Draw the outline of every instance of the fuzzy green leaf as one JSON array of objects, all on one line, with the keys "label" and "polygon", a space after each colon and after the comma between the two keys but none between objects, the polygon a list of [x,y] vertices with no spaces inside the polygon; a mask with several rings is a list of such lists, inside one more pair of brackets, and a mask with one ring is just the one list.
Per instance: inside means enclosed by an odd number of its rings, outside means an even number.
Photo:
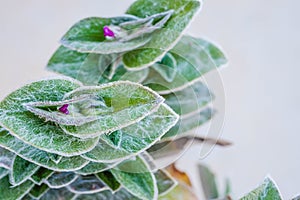
[{"label": "fuzzy green leaf", "polygon": [[171,82],[166,81],[161,75],[154,70],[150,70],[148,77],[143,83],[156,91],[161,94],[166,94],[184,89],[193,83],[199,81],[204,74],[223,65],[227,64],[227,59],[220,49],[215,45],[205,40],[188,36],[183,36],[174,48],[170,51],[173,56],[176,60],[177,64],[177,72],[175,77],[173,81]]},{"label": "fuzzy green leaf", "polygon": [[199,172],[201,183],[205,197],[207,198],[205,199],[215,199],[219,197],[218,186],[217,188],[216,179],[214,173],[207,167],[203,165],[199,165],[198,168],[199,168]]},{"label": "fuzzy green leaf", "polygon": [[134,160],[127,160],[122,163],[116,168],[110,170],[114,176],[121,185],[131,193],[136,196],[142,199],[157,199],[158,194],[158,190],[155,177],[154,176],[152,172],[150,172],[149,166],[140,157],[136,157],[136,159]]},{"label": "fuzzy green leaf", "polygon": [[15,186],[17,186],[23,183],[37,171],[38,171],[39,167],[39,166],[26,160],[25,160],[18,156],[15,156],[13,163],[10,179],[11,184]]},{"label": "fuzzy green leaf", "polygon": [[110,108],[112,112],[108,112],[100,114],[97,120],[80,126],[61,126],[66,133],[77,137],[84,138],[96,137],[105,133],[108,133],[125,127],[135,123],[141,120],[155,111],[158,107],[163,101],[163,99],[153,91],[139,84],[126,81],[120,81],[106,84],[100,86],[88,87],[82,87],[68,94],[67,98],[72,98],[77,96],[86,95],[92,95],[105,101],[106,106]]},{"label": "fuzzy green leaf", "polygon": [[175,136],[181,136],[193,131],[198,127],[207,122],[211,119],[214,113],[214,111],[210,108],[205,108],[205,109],[199,112],[200,113],[195,113],[187,117],[183,118],[180,119],[178,123],[167,132],[163,137],[163,139],[166,139],[171,138]]},{"label": "fuzzy green leaf", "polygon": [[125,80],[135,82],[142,82],[146,78],[148,74],[148,70],[143,70],[131,72],[126,70],[122,65],[116,66],[116,70],[112,71],[114,65],[117,65],[119,57],[115,55],[92,54],[86,53],[82,53],[71,50],[63,46],[60,46],[48,63],[47,68],[48,70],[62,74],[78,80],[87,85],[98,85],[98,83],[106,83],[121,80]]},{"label": "fuzzy green leaf", "polygon": [[268,177],[267,177],[261,185],[257,188],[240,199],[243,200],[250,200],[254,199],[261,200],[281,200],[282,198],[278,189],[276,185],[272,179]]},{"label": "fuzzy green leaf", "polygon": [[80,156],[84,157],[83,158],[93,162],[108,163],[112,163],[119,162],[130,157],[132,157],[132,155],[124,150],[115,148],[113,146],[109,145],[101,139],[100,138],[98,145],[91,151]]},{"label": "fuzzy green leaf", "polygon": [[68,136],[55,124],[50,122],[45,122],[45,120],[38,117],[26,109],[24,105],[33,102],[54,102],[61,101],[66,93],[80,87],[79,83],[70,80],[62,79],[52,79],[48,80],[44,80],[32,83],[21,88],[11,94],[0,103],[0,124],[6,129],[10,130],[10,133],[26,143],[48,152],[58,154],[64,156],[72,156],[81,154],[91,150],[97,143],[97,139],[84,140]]},{"label": "fuzzy green leaf", "polygon": [[177,71],[177,64],[176,59],[171,55],[173,54],[167,53],[161,61],[156,63],[152,65],[152,68],[156,71],[168,82],[172,82],[174,79],[176,75]]},{"label": "fuzzy green leaf", "polygon": [[80,174],[81,175],[85,175],[96,174],[102,172],[103,172],[116,166],[119,163],[102,163],[90,162],[90,163],[81,169],[76,171],[76,173]]},{"label": "fuzzy green leaf", "polygon": [[164,170],[159,170],[154,174],[157,182],[158,192],[159,190],[159,196],[162,196],[166,194],[171,190],[177,185],[177,182],[171,176],[171,175]]},{"label": "fuzzy green leaf", "polygon": [[31,190],[29,194],[29,195],[35,199],[40,199],[49,189],[49,187],[45,184],[41,184],[43,185],[38,186],[40,185],[35,185]]},{"label": "fuzzy green leaf", "polygon": [[25,182],[17,187],[11,187],[8,176],[4,177],[5,178],[0,179],[0,200],[18,200],[25,196],[31,189],[34,185],[32,182],[28,181]]},{"label": "fuzzy green leaf", "polygon": [[107,186],[113,191],[115,192],[115,191],[119,190],[121,186],[119,182],[118,182],[110,171],[106,171],[99,173],[95,174],[97,178],[98,178]]},{"label": "fuzzy green leaf", "polygon": [[[14,153],[11,152],[5,149],[0,147],[0,167],[6,168],[7,169],[11,169],[14,156]],[[0,126],[0,128],[0,133],[2,130]]]},{"label": "fuzzy green leaf", "polygon": [[69,157],[63,157],[61,161],[58,164],[52,161],[49,157],[49,153],[46,152],[38,149],[25,143],[9,134],[10,133],[5,130],[0,128],[0,147],[2,147],[16,154],[24,159],[43,167],[57,171],[68,171],[77,170],[83,167],[88,164],[88,161],[84,159],[79,156]]},{"label": "fuzzy green leaf", "polygon": [[[128,41],[124,42],[125,38],[131,36],[126,33],[124,37],[123,33],[117,33],[120,31],[118,25],[121,23],[138,19],[133,16],[128,15],[123,17],[105,18],[93,17],[84,19],[75,24],[64,36],[61,41],[64,46],[73,50],[86,53],[109,54],[129,51],[135,49],[144,45],[151,39],[151,36],[143,34]],[[105,26],[114,27],[116,26],[118,30],[114,30],[116,37],[114,38],[106,39],[104,35],[103,29]]]},{"label": "fuzzy green leaf", "polygon": [[176,43],[176,42],[190,22],[193,17],[200,7],[200,2],[195,0],[183,0],[179,1],[175,0],[137,0],[127,11],[128,14],[134,15],[142,18],[158,13],[164,12],[170,10],[174,10],[172,16],[163,28],[152,34],[152,38],[150,42],[145,45],[141,48],[124,54],[123,61],[126,67],[131,70],[138,70],[150,66],[157,61],[158,61],[164,56],[166,52],[172,48]]},{"label": "fuzzy green leaf", "polygon": [[178,116],[166,105],[162,104],[157,111],[141,120],[141,121],[127,127],[114,132],[109,135],[102,135],[98,145],[91,151],[82,155],[82,157],[91,161],[96,162],[106,162],[110,163],[120,161],[130,157],[144,151],[160,139],[178,120]]},{"label": "fuzzy green leaf", "polygon": [[78,194],[92,194],[100,192],[106,190],[108,190],[108,187],[94,175],[90,175],[86,176],[80,176],[73,182],[67,187],[71,192]]},{"label": "fuzzy green leaf", "polygon": [[[172,111],[166,104],[162,104],[157,111],[140,121],[132,125],[122,129],[110,135],[102,135],[101,138],[109,144],[117,149],[121,149],[132,154],[136,154],[142,152],[161,139],[161,138],[169,129],[175,125],[178,119],[177,114]],[[120,141],[116,143],[115,140],[118,134],[120,137]]]},{"label": "fuzzy green leaf", "polygon": [[72,172],[56,172],[50,176],[45,182],[50,188],[55,189],[61,188],[67,186],[73,182],[77,179],[77,177],[79,176]]},{"label": "fuzzy green leaf", "polygon": [[192,113],[197,112],[206,105],[214,99],[214,97],[209,90],[206,85],[200,82],[198,82],[188,87],[183,90],[182,90],[162,96],[166,99],[165,103],[171,107],[174,111],[182,116],[188,114]]}]

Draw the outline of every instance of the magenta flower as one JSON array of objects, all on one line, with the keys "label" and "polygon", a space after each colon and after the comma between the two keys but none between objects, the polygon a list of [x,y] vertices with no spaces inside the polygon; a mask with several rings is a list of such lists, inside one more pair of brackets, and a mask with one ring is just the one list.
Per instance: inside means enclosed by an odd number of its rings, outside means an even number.
[{"label": "magenta flower", "polygon": [[105,38],[106,37],[115,37],[115,33],[107,26],[104,26],[103,30]]},{"label": "magenta flower", "polygon": [[67,115],[69,114],[69,112],[68,108],[69,104],[64,104],[63,106],[59,108],[59,111]]}]

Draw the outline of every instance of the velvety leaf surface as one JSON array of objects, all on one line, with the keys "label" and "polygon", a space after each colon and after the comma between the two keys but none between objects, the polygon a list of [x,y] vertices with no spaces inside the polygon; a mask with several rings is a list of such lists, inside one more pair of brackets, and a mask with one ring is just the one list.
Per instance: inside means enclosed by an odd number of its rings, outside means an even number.
[{"label": "velvety leaf surface", "polygon": [[35,185],[31,190],[29,194],[32,197],[36,199],[40,199],[49,189],[49,187],[45,184],[41,184],[43,185],[38,186],[40,185]]},{"label": "velvety leaf surface", "polygon": [[177,62],[175,58],[173,57],[171,53],[167,53],[160,62],[158,62],[152,65],[151,67],[157,72],[168,82],[172,82],[174,79],[176,75],[177,71]]},{"label": "velvety leaf surface", "polygon": [[97,174],[98,173],[103,172],[117,165],[119,163],[102,163],[90,162],[90,163],[81,169],[76,171],[76,173],[83,175]]},{"label": "velvety leaf surface", "polygon": [[282,198],[280,193],[276,185],[272,179],[268,177],[267,177],[261,185],[251,192],[247,194],[247,195],[241,198],[241,200],[250,200],[254,199],[261,200],[281,200]]},{"label": "velvety leaf surface", "polygon": [[203,124],[209,121],[212,117],[214,113],[214,111],[210,108],[205,108],[205,109],[200,112],[201,113],[196,113],[185,118],[181,118],[178,123],[167,132],[163,137],[163,139],[171,138],[171,137],[183,135],[189,132],[190,131],[192,131]]},{"label": "velvety leaf surface", "polygon": [[158,171],[154,173],[157,183],[158,190],[159,194],[159,196],[163,196],[164,195],[174,188],[177,184],[177,182],[164,170],[158,170]]},{"label": "velvety leaf surface", "polygon": [[158,111],[150,115],[139,122],[117,131],[109,135],[103,135],[98,144],[93,150],[81,156],[84,158],[94,162],[101,162],[110,163],[120,161],[133,156],[133,154],[136,154],[145,150],[161,138],[177,121],[178,117],[169,107],[163,104],[159,107]]},{"label": "velvety leaf surface", "polygon": [[205,194],[206,199],[215,199],[219,197],[219,193],[218,190],[214,173],[212,173],[210,169],[207,167],[203,165],[200,165],[198,166],[201,183],[203,190],[204,196]]},{"label": "velvety leaf surface", "polygon": [[13,161],[12,169],[10,179],[11,184],[15,186],[17,186],[24,182],[39,169],[39,166],[26,160],[25,160],[18,156],[15,156],[14,160]]},{"label": "velvety leaf surface", "polygon": [[130,193],[124,189],[120,189],[115,193],[113,193],[109,190],[104,191],[94,194],[85,194],[77,196],[74,200],[140,200],[140,199],[134,196]]},{"label": "velvety leaf surface", "polygon": [[115,178],[111,172],[109,171],[105,171],[100,173],[95,174],[97,178],[99,178],[107,187],[113,191],[116,191],[120,189],[121,185]]},{"label": "velvety leaf surface", "polygon": [[172,16],[163,28],[152,34],[153,35],[151,41],[139,49],[126,53],[123,58],[123,62],[127,68],[132,70],[136,70],[147,67],[151,65],[155,62],[160,60],[169,49],[172,48],[175,43],[188,25],[195,14],[200,7],[200,1],[183,0],[179,1],[175,0],[136,0],[133,4],[127,11],[127,13],[143,18],[154,14],[170,10],[174,10]]},{"label": "velvety leaf surface", "polygon": [[177,65],[177,72],[175,77],[171,83],[167,81],[158,73],[154,70],[150,70],[148,77],[143,83],[156,91],[161,94],[167,94],[172,92],[181,90],[185,88],[195,82],[200,80],[203,75],[208,72],[228,63],[226,57],[218,47],[211,43],[202,39],[189,36],[183,36],[177,44],[171,51],[172,56],[176,59]]},{"label": "velvety leaf surface", "polygon": [[64,36],[61,41],[64,46],[77,51],[87,53],[108,54],[124,52],[132,50],[144,45],[151,39],[151,35],[139,35],[142,37],[135,37],[128,41],[124,42],[125,37],[129,37],[127,32],[124,37],[123,33],[119,33],[120,30],[116,30],[115,34],[115,38],[105,38],[103,30],[105,26],[113,27],[111,26],[118,26],[120,23],[130,21],[137,19],[136,17],[127,15],[123,17],[105,18],[93,17],[84,19],[75,24]]},{"label": "velvety leaf surface", "polygon": [[79,169],[83,167],[88,164],[88,161],[84,159],[79,156],[71,157],[63,157],[61,161],[57,164],[50,159],[48,153],[44,151],[42,151],[34,147],[24,143],[20,140],[16,138],[9,134],[10,133],[3,129],[1,130],[0,131],[0,146],[12,152],[13,152],[22,158],[43,167],[57,171],[70,171]]},{"label": "velvety leaf surface", "polygon": [[109,163],[113,163],[121,161],[130,157],[132,157],[132,155],[126,151],[121,149],[114,148],[113,146],[109,145],[101,139],[100,138],[98,145],[91,151],[82,155],[81,156],[85,159],[89,160],[93,162]]},{"label": "velvety leaf surface", "polygon": [[126,81],[119,81],[115,82],[106,84],[100,86],[88,87],[83,87],[70,93],[66,98],[72,98],[76,96],[85,95],[94,95],[96,98],[104,100],[107,107],[111,108],[111,112],[106,112],[100,115],[99,116],[98,120],[85,124],[81,126],[62,126],[63,130],[68,134],[83,138],[95,137],[102,134],[111,132],[125,127],[135,123],[141,120],[156,110],[158,106],[162,103],[163,99],[153,91],[139,84]]},{"label": "velvety leaf surface", "polygon": [[[6,168],[7,169],[11,169],[14,156],[14,153],[11,152],[5,149],[0,147],[0,167]],[[0,132],[2,132],[2,128],[0,126]]]},{"label": "velvety leaf surface", "polygon": [[[125,150],[127,152],[136,154],[145,150],[159,140],[171,127],[175,125],[178,119],[177,114],[172,111],[166,104],[162,104],[157,111],[150,115],[146,117],[142,120],[134,124],[109,135],[102,135],[101,138],[109,144],[117,149]],[[116,138],[121,137],[117,143]]]},{"label": "velvety leaf surface", "polygon": [[66,187],[72,192],[78,194],[92,194],[100,192],[108,189],[105,184],[98,179],[95,175],[90,175],[86,176],[80,176],[72,183]]},{"label": "velvety leaf surface", "polygon": [[[47,121],[50,121],[60,125],[70,125],[79,126],[97,120],[99,113],[110,112],[110,108],[107,107],[101,99],[98,99],[93,96],[89,95],[82,95],[74,98],[62,101],[50,102],[33,102],[25,104],[26,109],[35,114],[39,117],[43,118]],[[65,106],[67,106],[67,113],[62,112],[61,109]],[[92,104],[95,107],[91,107]],[[55,109],[57,110],[53,110],[53,106]]]},{"label": "velvety leaf surface", "polygon": [[[127,190],[134,195],[142,199],[157,199],[158,193],[158,189],[156,183],[155,177],[154,176],[145,162],[140,157],[136,157],[136,159],[134,160],[127,160],[122,163],[116,168],[110,170],[119,183]],[[147,187],[144,186],[146,185]]]},{"label": "velvety leaf surface", "polygon": [[53,123],[49,122],[45,122],[45,120],[38,117],[25,108],[24,104],[32,102],[38,102],[45,101],[50,102],[61,101],[66,93],[80,87],[80,84],[73,81],[61,79],[52,79],[44,80],[32,83],[21,88],[11,94],[0,103],[0,124],[5,128],[9,130],[11,134],[25,142],[42,150],[52,153],[54,153],[65,156],[70,156],[82,154],[92,149],[98,141],[93,139],[88,140],[84,140],[73,137],[67,135]]},{"label": "velvety leaf surface", "polygon": [[5,178],[0,179],[0,200],[16,200],[20,199],[28,193],[34,185],[32,182],[28,181],[25,182],[17,187],[11,187],[8,176],[3,177]]},{"label": "velvety leaf surface", "polygon": [[77,177],[79,176],[72,172],[56,172],[50,176],[45,182],[49,187],[53,189],[53,188],[58,189],[56,188],[61,188],[67,186],[73,182],[77,179]]},{"label": "velvety leaf surface", "polygon": [[188,87],[183,90],[182,90],[162,96],[166,99],[165,103],[171,107],[175,112],[181,115],[185,115],[194,112],[199,112],[199,109],[206,105],[213,100],[214,97],[209,90],[206,85],[200,82],[198,82]]},{"label": "velvety leaf surface", "polygon": [[[127,71],[123,66],[118,64],[118,59],[120,59],[120,55],[108,55],[100,54],[82,53],[75,51],[69,49],[63,46],[60,46],[48,63],[47,68],[48,70],[62,74],[71,77],[80,81],[86,85],[97,85],[100,83],[106,83],[121,80],[125,80],[135,82],[141,82],[147,77],[148,73],[148,69],[137,71]],[[118,65],[115,70],[111,71],[114,65]]]}]

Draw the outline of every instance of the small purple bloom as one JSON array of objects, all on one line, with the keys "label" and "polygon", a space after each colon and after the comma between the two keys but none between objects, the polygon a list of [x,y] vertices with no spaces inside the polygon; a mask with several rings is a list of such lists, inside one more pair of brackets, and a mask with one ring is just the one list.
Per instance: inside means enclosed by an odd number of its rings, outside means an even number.
[{"label": "small purple bloom", "polygon": [[115,37],[115,33],[107,26],[104,26],[103,30],[105,38],[106,37]]},{"label": "small purple bloom", "polygon": [[64,104],[63,106],[59,108],[59,111],[67,115],[69,114],[69,112],[68,108],[69,104]]}]

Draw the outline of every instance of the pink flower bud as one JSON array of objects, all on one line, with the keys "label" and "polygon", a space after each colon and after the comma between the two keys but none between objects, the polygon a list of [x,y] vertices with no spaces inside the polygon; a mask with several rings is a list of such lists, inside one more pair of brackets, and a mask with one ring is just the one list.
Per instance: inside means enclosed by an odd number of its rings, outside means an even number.
[{"label": "pink flower bud", "polygon": [[105,38],[106,37],[115,37],[115,33],[107,26],[104,26],[103,30]]},{"label": "pink flower bud", "polygon": [[69,114],[69,112],[68,108],[69,104],[64,104],[63,106],[59,108],[59,111],[67,115]]}]

